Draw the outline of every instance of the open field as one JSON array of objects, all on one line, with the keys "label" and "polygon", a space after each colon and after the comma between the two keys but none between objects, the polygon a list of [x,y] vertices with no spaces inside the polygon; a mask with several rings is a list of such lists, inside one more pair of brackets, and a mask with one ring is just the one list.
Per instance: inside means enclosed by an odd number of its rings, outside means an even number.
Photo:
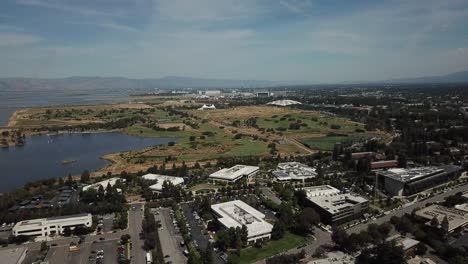
[{"label": "open field", "polygon": [[276,255],[280,253],[304,244],[307,241],[304,237],[289,233],[286,233],[282,239],[278,240],[271,240],[265,245],[260,248],[253,247],[241,250],[240,258],[232,254],[231,256],[234,258],[238,258],[239,261],[235,263],[245,264],[250,263]]},{"label": "open field", "polygon": [[381,137],[382,135],[366,133],[355,133],[348,136],[330,136],[322,137],[302,138],[298,141],[306,145],[310,148],[315,149],[326,151],[332,151],[334,147],[335,143],[342,142],[359,142],[369,138],[376,137]]},{"label": "open field", "polygon": [[[249,106],[203,111],[193,109],[194,103],[185,103],[181,101],[158,101],[157,105],[141,103],[71,106],[43,107],[18,110],[11,119],[8,126],[27,130],[25,133],[36,133],[32,128],[43,128],[47,133],[47,128],[66,126],[72,127],[89,124],[103,124],[98,131],[104,131],[111,128],[108,124],[118,121],[131,120],[122,124],[118,130],[134,136],[149,137],[165,137],[178,138],[174,144],[153,147],[145,149],[105,155],[104,158],[110,160],[113,164],[95,173],[119,173],[124,170],[131,172],[143,170],[162,162],[179,164],[183,162],[188,164],[211,162],[221,157],[262,156],[270,155],[268,144],[275,142],[278,153],[283,156],[310,154],[317,149],[324,150],[331,150],[335,142],[353,138],[357,131],[364,132],[363,125],[343,118],[324,116],[317,112],[269,106]],[[160,107],[165,105],[173,106],[175,111]],[[343,135],[339,137],[324,137],[333,133]],[[314,150],[303,147],[298,141]]]},{"label": "open field", "polygon": [[66,126],[80,125],[92,123],[102,123],[125,118],[130,118],[140,115],[162,122],[180,122],[180,119],[176,118],[161,110],[146,104],[140,104],[133,103],[129,104],[111,104],[97,105],[75,106],[65,106],[47,107],[29,108],[16,111],[10,119],[7,126],[14,128],[30,128],[37,127],[60,126]]}]

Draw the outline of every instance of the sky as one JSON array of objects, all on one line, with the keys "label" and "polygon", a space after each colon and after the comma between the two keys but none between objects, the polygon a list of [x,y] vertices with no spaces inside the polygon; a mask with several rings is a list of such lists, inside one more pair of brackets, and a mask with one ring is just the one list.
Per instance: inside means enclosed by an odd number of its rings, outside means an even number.
[{"label": "sky", "polygon": [[0,4],[0,77],[56,78],[74,76],[116,76],[134,78],[157,78],[167,76],[178,76],[226,79],[247,79],[280,81],[293,80],[317,83],[382,80],[396,78],[441,75],[468,69],[468,0],[391,0],[387,1],[313,0],[2,0]]}]

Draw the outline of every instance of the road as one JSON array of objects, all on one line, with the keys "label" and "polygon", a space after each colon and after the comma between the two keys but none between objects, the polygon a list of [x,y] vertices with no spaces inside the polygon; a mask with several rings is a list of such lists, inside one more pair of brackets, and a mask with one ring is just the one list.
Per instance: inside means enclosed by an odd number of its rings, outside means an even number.
[{"label": "road", "polygon": [[278,204],[278,205],[282,203],[281,199],[279,199],[273,191],[268,187],[260,187],[260,189],[263,195],[269,199],[276,204]]},{"label": "road", "polygon": [[132,243],[131,256],[132,256],[131,263],[139,264],[142,263],[146,263],[146,253],[143,249],[144,241],[140,238],[139,233],[142,232],[142,223],[144,211],[144,205],[141,203],[135,203],[131,205],[129,212],[129,226],[128,233],[130,234]]},{"label": "road", "polygon": [[455,194],[459,192],[463,192],[468,190],[468,185],[463,185],[450,190],[436,195],[427,199],[421,201],[415,202],[415,203],[392,212],[382,217],[372,221],[354,226],[346,230],[349,233],[358,233],[363,230],[367,229],[367,226],[372,223],[381,224],[390,221],[391,216],[396,216],[400,217],[407,213],[411,213],[415,208],[420,208],[424,207],[428,203],[433,203],[438,201],[442,201],[444,198]]},{"label": "road", "polygon": [[161,222],[161,227],[158,232],[159,232],[159,237],[163,253],[164,256],[169,255],[169,257],[164,259],[166,261],[172,261],[172,263],[187,263],[187,258],[183,254],[183,249],[180,245],[180,243],[183,239],[181,235],[177,235],[169,212],[170,209],[166,208],[161,208],[158,215],[155,215],[155,220]]},{"label": "road", "polygon": [[[192,208],[190,203],[186,203],[181,205],[182,210],[187,220],[187,223],[190,225],[191,229],[191,235],[193,240],[197,242],[198,245],[200,250],[205,250],[209,241],[208,236],[204,235],[201,230],[193,214]],[[213,263],[217,264],[224,263],[220,257],[219,253],[213,252],[212,259],[213,259]]]}]

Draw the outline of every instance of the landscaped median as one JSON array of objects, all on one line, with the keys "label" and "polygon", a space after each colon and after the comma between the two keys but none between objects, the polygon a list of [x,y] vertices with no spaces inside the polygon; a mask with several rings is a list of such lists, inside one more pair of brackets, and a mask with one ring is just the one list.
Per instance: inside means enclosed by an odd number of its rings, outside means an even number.
[{"label": "landscaped median", "polygon": [[268,258],[305,244],[307,239],[304,237],[287,232],[284,237],[278,240],[272,240],[268,242],[260,248],[255,247],[255,246],[241,250],[240,256],[238,256],[234,253],[230,254],[230,259],[235,263],[243,264],[252,263],[262,259]]}]

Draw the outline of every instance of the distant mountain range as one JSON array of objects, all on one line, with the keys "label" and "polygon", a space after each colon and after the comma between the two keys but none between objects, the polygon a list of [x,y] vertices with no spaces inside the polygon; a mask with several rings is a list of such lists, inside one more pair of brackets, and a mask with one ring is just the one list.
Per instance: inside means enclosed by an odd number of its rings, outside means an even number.
[{"label": "distant mountain range", "polygon": [[425,83],[468,83],[468,71],[460,71],[462,72],[458,72],[445,75],[437,76],[432,76],[413,78],[406,78],[394,79],[382,81],[378,81],[378,83],[406,83],[410,84]]},{"label": "distant mountain range", "polygon": [[[73,77],[52,79],[40,78],[0,78],[0,91],[45,91],[49,90],[90,91],[98,89],[112,89],[121,90],[125,89],[136,90],[157,88],[162,89],[193,88],[197,89],[236,88],[257,88],[287,85],[304,85],[308,82],[300,81],[278,81],[256,80],[241,80],[219,79],[197,78],[171,76],[166,77],[149,79],[135,79],[119,77]],[[407,84],[448,83],[468,83],[468,71],[463,71],[446,75],[411,78],[394,79],[381,81],[345,82],[349,84],[363,83],[400,84]]]}]

